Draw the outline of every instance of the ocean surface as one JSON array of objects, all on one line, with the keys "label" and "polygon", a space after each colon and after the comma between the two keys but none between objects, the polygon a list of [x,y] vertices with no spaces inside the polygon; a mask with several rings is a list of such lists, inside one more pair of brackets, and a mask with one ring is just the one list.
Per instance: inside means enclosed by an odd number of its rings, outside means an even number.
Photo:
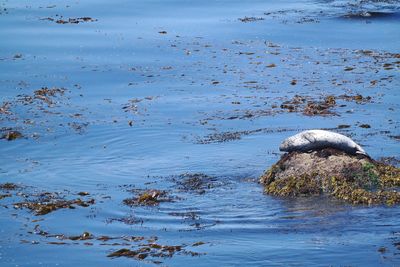
[{"label": "ocean surface", "polygon": [[[11,130],[20,132],[22,137],[15,140],[0,139],[0,183],[15,183],[18,189],[0,191],[0,239],[0,266],[379,266],[400,266],[400,207],[354,206],[325,197],[283,199],[266,195],[258,181],[259,176],[280,158],[279,145],[283,139],[305,129],[328,129],[350,136],[374,158],[388,161],[398,166],[400,158],[400,1],[234,0],[144,0],[0,1],[0,137]],[[87,206],[72,205],[41,215],[27,208],[20,208],[16,203],[46,195],[71,199],[95,200]],[[165,199],[151,206],[127,205],[125,199],[133,198],[146,190],[160,190]],[[322,101],[328,96],[336,97],[336,105],[325,113],[308,114],[303,110],[305,101]],[[122,249],[138,251],[146,256],[113,257],[112,253]],[[289,109],[284,105],[290,102],[296,107]]]}]

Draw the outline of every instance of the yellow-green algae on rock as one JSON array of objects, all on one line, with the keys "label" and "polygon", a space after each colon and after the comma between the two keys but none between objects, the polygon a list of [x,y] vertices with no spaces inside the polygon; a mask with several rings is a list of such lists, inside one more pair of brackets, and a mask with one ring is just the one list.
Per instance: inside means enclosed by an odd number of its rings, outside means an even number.
[{"label": "yellow-green algae on rock", "polygon": [[353,204],[365,204],[369,205],[380,204],[392,205],[400,203],[400,192],[397,187],[400,187],[400,169],[374,160],[364,155],[351,155],[339,150],[329,148],[324,149],[307,153],[297,151],[284,154],[279,161],[270,168],[260,177],[260,181],[265,187],[265,192],[268,194],[285,197],[307,196],[327,194]]}]

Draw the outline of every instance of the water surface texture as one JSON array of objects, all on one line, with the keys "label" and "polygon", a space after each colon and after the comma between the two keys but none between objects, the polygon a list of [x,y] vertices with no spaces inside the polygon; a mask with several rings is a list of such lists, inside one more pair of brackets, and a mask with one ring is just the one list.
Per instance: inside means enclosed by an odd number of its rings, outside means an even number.
[{"label": "water surface texture", "polygon": [[[0,138],[0,183],[16,183],[19,188],[0,191],[0,266],[241,266],[400,266],[400,208],[352,206],[325,197],[306,199],[282,199],[265,195],[257,177],[280,158],[279,145],[284,138],[306,129],[324,128],[348,135],[360,144],[374,158],[399,163],[400,109],[400,1],[220,0],[44,1],[0,1],[0,128],[2,137],[11,130],[20,132],[24,137],[9,141]],[[85,205],[75,204],[41,215],[14,204],[24,200],[48,197],[88,201]],[[135,197],[147,189],[163,191],[163,201],[154,206],[127,205],[126,199]],[[328,95],[336,97],[336,105],[320,114],[306,114],[304,105],[307,101],[322,102]],[[144,256],[122,257],[106,257],[122,248],[140,252]]]}]

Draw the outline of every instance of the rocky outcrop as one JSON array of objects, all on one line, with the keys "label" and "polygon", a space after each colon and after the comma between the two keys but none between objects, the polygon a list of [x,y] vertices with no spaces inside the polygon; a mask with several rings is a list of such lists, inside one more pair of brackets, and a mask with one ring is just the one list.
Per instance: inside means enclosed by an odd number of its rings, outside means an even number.
[{"label": "rocky outcrop", "polygon": [[305,153],[296,151],[284,154],[279,161],[270,168],[260,177],[260,181],[265,187],[265,192],[272,195],[288,197],[307,196],[327,194],[331,196],[348,202],[354,204],[382,204],[391,205],[400,203],[400,192],[396,191],[400,184],[400,169],[393,166],[378,162],[364,155],[352,155],[340,150],[330,148],[326,148],[321,150]]}]

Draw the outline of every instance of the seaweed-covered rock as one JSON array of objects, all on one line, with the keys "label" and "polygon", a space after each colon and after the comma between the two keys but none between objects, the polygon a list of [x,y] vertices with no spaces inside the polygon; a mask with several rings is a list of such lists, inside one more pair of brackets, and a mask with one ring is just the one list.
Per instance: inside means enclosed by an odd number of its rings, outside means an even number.
[{"label": "seaweed-covered rock", "polygon": [[343,151],[331,148],[327,148],[320,150],[306,153],[296,151],[284,154],[279,161],[275,164],[260,177],[260,181],[265,187],[265,192],[272,195],[289,197],[304,196],[327,194],[354,204],[384,204],[391,205],[400,203],[400,191],[398,192],[396,187],[400,187],[400,169],[393,166],[378,162],[364,155],[350,155]]}]

